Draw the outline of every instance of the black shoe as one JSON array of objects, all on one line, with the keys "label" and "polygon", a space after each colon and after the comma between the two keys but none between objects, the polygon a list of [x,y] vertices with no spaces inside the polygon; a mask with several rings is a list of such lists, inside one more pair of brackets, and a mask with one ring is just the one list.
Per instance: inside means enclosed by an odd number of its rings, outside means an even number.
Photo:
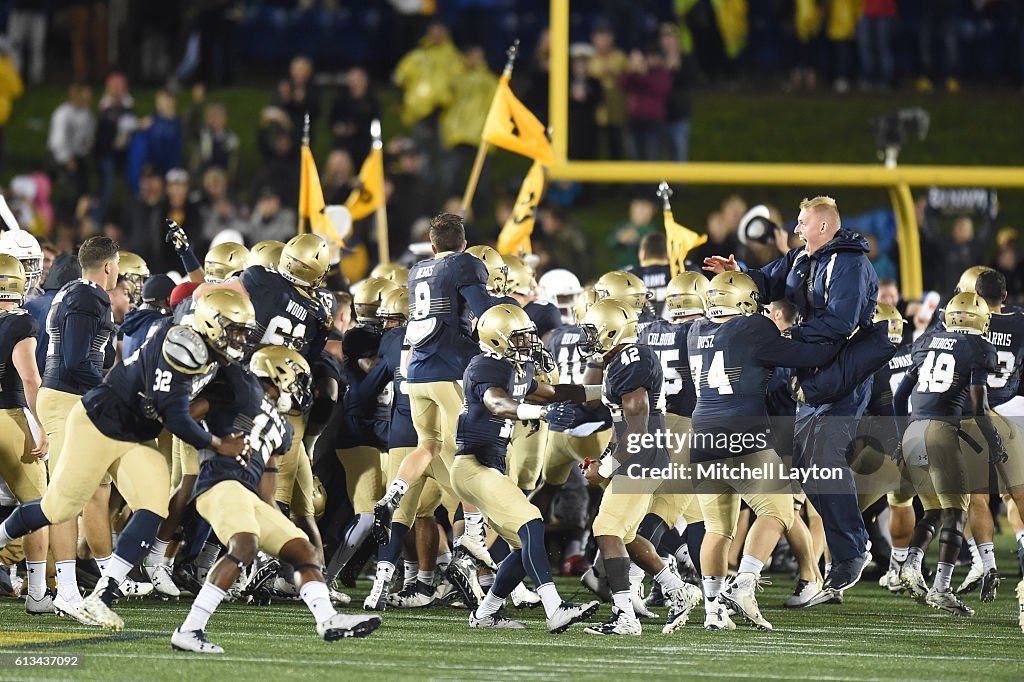
[{"label": "black shoe", "polygon": [[380,501],[375,504],[373,515],[372,537],[375,543],[380,546],[384,546],[388,544],[390,540],[392,518],[394,510],[389,503]]},{"label": "black shoe", "polygon": [[983,575],[981,583],[981,592],[980,597],[981,601],[986,603],[994,601],[1000,581],[1000,575],[996,569],[992,568]]},{"label": "black shoe", "polygon": [[462,597],[464,605],[474,611],[480,602],[473,584],[475,579],[476,567],[475,561],[467,554],[461,551],[456,551],[450,564],[445,572],[445,577],[456,589]]},{"label": "black shoe", "polygon": [[854,586],[861,578],[865,566],[869,558],[870,554],[866,552],[861,556],[833,563],[829,574],[825,581],[823,589],[838,592],[846,590]]},{"label": "black shoe", "polygon": [[197,577],[197,568],[193,562],[179,564],[176,562],[173,569],[172,576],[173,582],[182,590],[190,592],[194,595],[198,595],[203,583]]}]

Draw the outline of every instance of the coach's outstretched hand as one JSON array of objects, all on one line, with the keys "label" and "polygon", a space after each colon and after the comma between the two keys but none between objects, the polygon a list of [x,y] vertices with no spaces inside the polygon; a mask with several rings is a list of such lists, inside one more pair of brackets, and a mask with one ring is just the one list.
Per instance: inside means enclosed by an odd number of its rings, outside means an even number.
[{"label": "coach's outstretched hand", "polygon": [[720,256],[712,256],[704,259],[704,270],[710,271],[716,274],[719,274],[725,271],[738,271],[739,267],[735,260],[735,256],[731,253],[728,259]]}]

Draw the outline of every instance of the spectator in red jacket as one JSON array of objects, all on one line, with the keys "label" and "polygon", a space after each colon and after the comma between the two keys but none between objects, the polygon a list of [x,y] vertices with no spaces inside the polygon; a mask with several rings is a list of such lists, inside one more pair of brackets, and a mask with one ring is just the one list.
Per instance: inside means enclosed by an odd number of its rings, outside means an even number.
[{"label": "spectator in red jacket", "polygon": [[667,112],[666,105],[667,98],[672,86],[672,73],[666,68],[664,55],[658,46],[654,46],[646,55],[638,50],[632,51],[627,70],[620,78],[620,85],[628,95],[629,126],[634,146],[634,156],[639,160],[655,160],[660,158],[659,148],[664,132]]}]

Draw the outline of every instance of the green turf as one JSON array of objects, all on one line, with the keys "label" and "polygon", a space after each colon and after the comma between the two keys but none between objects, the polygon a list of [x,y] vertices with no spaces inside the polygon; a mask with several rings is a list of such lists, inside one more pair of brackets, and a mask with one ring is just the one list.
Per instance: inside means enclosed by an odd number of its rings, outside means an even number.
[{"label": "green turf", "polygon": [[[967,599],[979,611],[972,619],[958,619],[864,583],[854,588],[843,606],[826,605],[792,613],[779,607],[791,589],[789,579],[774,575],[775,582],[758,597],[764,614],[775,626],[775,632],[756,631],[742,625],[734,632],[705,632],[701,626],[703,614],[698,606],[689,624],[670,636],[661,635],[659,622],[647,621],[642,638],[608,639],[585,635],[579,625],[559,637],[546,634],[541,610],[514,613],[529,623],[526,632],[469,630],[465,611],[448,608],[385,612],[383,626],[368,639],[324,643],[316,638],[312,618],[301,602],[263,608],[224,604],[207,627],[208,636],[226,649],[226,655],[203,657],[171,651],[168,635],[183,619],[188,603],[132,602],[117,607],[128,625],[125,632],[86,642],[58,641],[48,645],[2,646],[16,632],[94,633],[99,631],[62,620],[24,615],[20,603],[5,599],[0,605],[0,651],[59,653],[84,653],[85,667],[75,670],[0,669],[0,680],[72,679],[77,680],[270,680],[493,679],[593,679],[602,674],[625,678],[672,679],[701,676],[720,679],[817,680],[1019,680],[1024,669],[1024,637],[1017,625],[1017,607],[1012,581],[1006,582],[994,604],[979,604],[976,592]],[[562,595],[571,595],[577,583],[560,579]],[[358,605],[368,585],[363,581],[351,594]],[[611,608],[604,604],[598,615],[603,621]]]}]

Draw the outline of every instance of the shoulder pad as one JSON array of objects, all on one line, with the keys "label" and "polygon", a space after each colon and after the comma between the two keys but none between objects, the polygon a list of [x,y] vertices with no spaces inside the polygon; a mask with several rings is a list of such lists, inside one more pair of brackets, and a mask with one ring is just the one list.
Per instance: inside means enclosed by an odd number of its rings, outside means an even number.
[{"label": "shoulder pad", "polygon": [[187,374],[196,374],[204,371],[210,362],[209,351],[205,343],[199,334],[190,328],[183,326],[175,326],[168,331],[163,344],[162,353],[165,360],[174,368]]}]

